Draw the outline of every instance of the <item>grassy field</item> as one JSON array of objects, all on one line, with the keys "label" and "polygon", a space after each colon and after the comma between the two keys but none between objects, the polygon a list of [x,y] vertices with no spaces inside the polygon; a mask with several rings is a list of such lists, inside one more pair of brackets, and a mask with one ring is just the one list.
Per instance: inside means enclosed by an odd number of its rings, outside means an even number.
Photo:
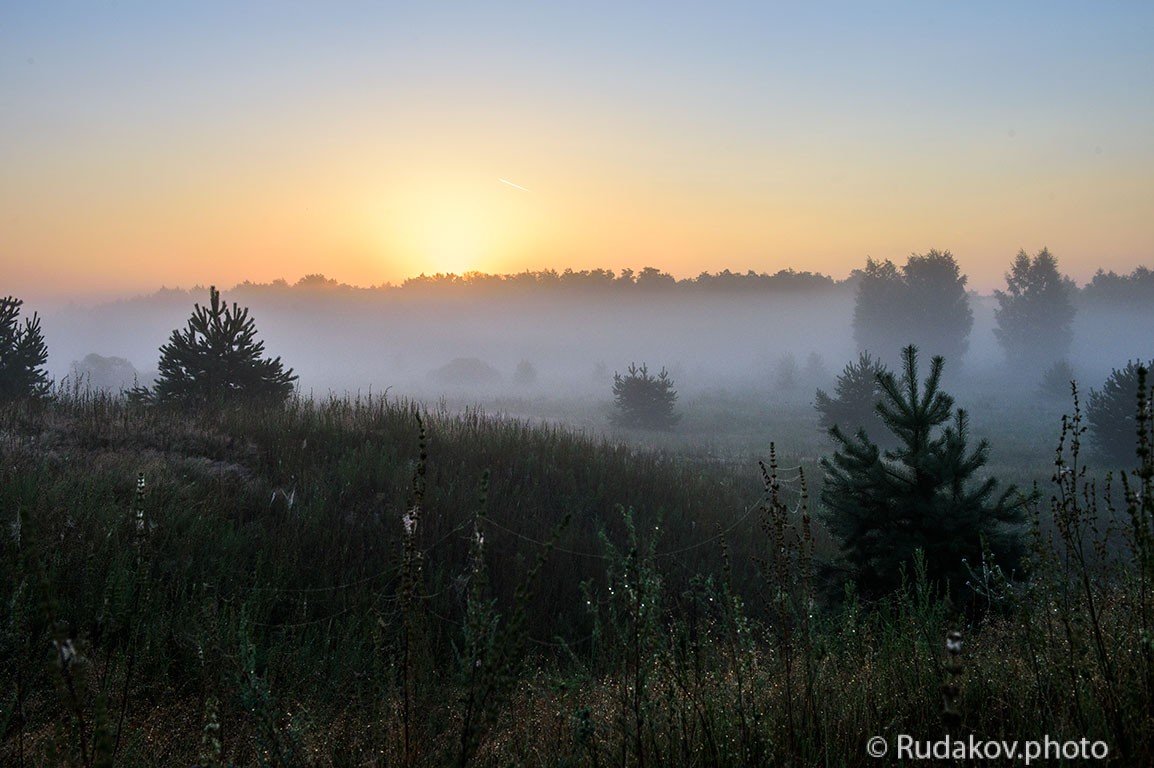
[{"label": "grassy field", "polygon": [[[715,392],[685,399],[680,429],[670,434],[605,431],[606,403],[534,399],[487,402],[484,410],[374,398],[297,402],[282,410],[180,414],[99,396],[63,396],[50,404],[5,406],[0,413],[0,675],[0,763],[16,765],[867,765],[867,739],[898,737],[1102,741],[1117,765],[1145,765],[1154,759],[1154,608],[1150,470],[1128,506],[1117,485],[1091,487],[1066,439],[1066,473],[1054,472],[1063,403],[1005,406],[994,391],[971,404],[975,432],[993,442],[991,474],[1043,492],[1034,508],[1029,579],[1008,580],[991,564],[974,564],[975,605],[953,607],[913,565],[902,593],[867,603],[836,576],[837,547],[820,525],[818,456],[830,449],[805,398],[769,406],[754,393]],[[950,631],[963,633],[961,654],[946,650]]]}]

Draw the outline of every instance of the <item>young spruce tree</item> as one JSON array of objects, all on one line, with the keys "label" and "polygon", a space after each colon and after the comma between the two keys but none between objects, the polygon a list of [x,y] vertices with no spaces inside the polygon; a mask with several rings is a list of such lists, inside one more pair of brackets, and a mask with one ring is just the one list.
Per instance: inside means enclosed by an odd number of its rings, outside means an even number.
[{"label": "young spruce tree", "polygon": [[821,462],[827,474],[821,496],[830,530],[839,538],[863,594],[881,596],[900,586],[903,565],[911,573],[915,550],[923,550],[931,579],[960,597],[967,573],[964,561],[979,562],[985,545],[1003,565],[1010,565],[1018,555],[1017,526],[1024,521],[1024,509],[1011,486],[994,499],[995,479],[978,480],[975,475],[987,461],[989,449],[984,439],[971,451],[968,447],[968,418],[962,408],[953,413],[953,398],[939,389],[944,360],[935,356],[925,385],[919,385],[916,348],[912,345],[902,350],[903,374],[899,382],[890,371],[879,376],[883,396],[877,410],[885,427],[895,436],[897,447],[883,452],[863,431],[849,438],[836,425],[829,430],[839,449]]},{"label": "young spruce tree", "polygon": [[853,434],[862,429],[875,441],[884,447],[889,447],[893,441],[886,439],[886,430],[877,411],[877,405],[883,397],[879,378],[887,369],[883,363],[866,352],[861,352],[857,361],[848,363],[837,379],[835,392],[832,396],[820,388],[816,390],[814,405],[819,414],[819,425],[827,434],[833,426],[838,426],[845,432]]},{"label": "young spruce tree", "polygon": [[19,318],[23,300],[8,296],[0,299],[0,401],[29,397],[36,398],[47,396],[50,387],[47,373],[44,368],[48,357],[47,347],[41,331],[39,317],[35,313],[20,325]]},{"label": "young spruce tree", "polygon": [[157,401],[198,406],[242,402],[248,404],[281,404],[291,395],[296,377],[291,369],[285,370],[279,357],[270,359],[264,357],[264,343],[256,340],[256,327],[246,308],[224,303],[215,287],[210,287],[210,304],[206,308],[196,303],[186,328],[174,330],[168,342],[160,348],[159,375],[153,394]]},{"label": "young spruce tree", "polygon": [[647,366],[643,364],[639,367],[631,363],[625,376],[615,372],[613,379],[613,391],[616,409],[613,419],[620,426],[665,430],[672,429],[681,418],[674,410],[677,398],[672,379],[664,368],[655,376],[649,373]]},{"label": "young spruce tree", "polygon": [[1093,443],[1099,458],[1113,466],[1133,467],[1139,460],[1135,447],[1138,420],[1133,406],[1140,396],[1145,396],[1149,403],[1150,393],[1141,391],[1141,369],[1154,370],[1154,360],[1144,362],[1131,360],[1123,369],[1114,369],[1100,390],[1091,389],[1088,397],[1087,418]]}]

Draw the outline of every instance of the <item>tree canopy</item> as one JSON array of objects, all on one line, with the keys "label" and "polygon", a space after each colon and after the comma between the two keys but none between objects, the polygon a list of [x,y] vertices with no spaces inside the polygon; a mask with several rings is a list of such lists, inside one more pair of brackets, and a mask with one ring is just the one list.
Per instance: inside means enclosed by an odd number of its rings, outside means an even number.
[{"label": "tree canopy", "polygon": [[911,344],[959,361],[968,349],[968,338],[973,325],[973,316],[965,286],[968,278],[961,274],[956,260],[949,251],[932,250],[924,254],[912,254],[900,270],[889,260],[882,262],[868,259],[865,269],[855,273],[859,279],[853,321],[855,342],[860,350],[880,354],[886,350]]},{"label": "tree canopy", "polygon": [[1129,274],[1119,275],[1113,271],[1107,272],[1099,269],[1088,284],[1081,291],[1082,300],[1087,304],[1113,308],[1124,307],[1140,309],[1148,312],[1154,310],[1154,271],[1144,266],[1139,266]]},{"label": "tree canopy", "polygon": [[997,325],[994,332],[1009,361],[1017,367],[1044,369],[1067,355],[1073,339],[1072,325],[1075,314],[1074,296],[1077,290],[1073,281],[1059,273],[1057,259],[1044,247],[1033,259],[1023,250],[1019,252],[1006,276],[1007,289],[995,291],[998,307],[995,311]]}]

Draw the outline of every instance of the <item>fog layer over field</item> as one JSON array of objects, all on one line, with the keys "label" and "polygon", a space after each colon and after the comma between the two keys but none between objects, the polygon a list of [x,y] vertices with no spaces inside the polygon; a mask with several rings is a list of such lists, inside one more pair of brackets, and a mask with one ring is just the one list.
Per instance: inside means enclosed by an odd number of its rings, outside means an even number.
[{"label": "fog layer over field", "polygon": [[[608,400],[612,374],[636,363],[669,370],[683,396],[725,390],[773,393],[791,383],[811,397],[815,386],[830,387],[834,375],[857,354],[853,334],[855,284],[829,281],[768,291],[711,289],[670,284],[648,289],[561,290],[542,286],[513,290],[474,285],[441,285],[357,290],[314,278],[296,286],[243,286],[224,290],[224,299],[249,307],[270,356],[279,356],[299,374],[301,392],[315,396],[373,391],[424,398],[463,398],[585,396]],[[159,349],[174,329],[185,326],[194,302],[206,303],[208,290],[175,290],[89,307],[71,306],[50,311],[43,317],[52,377],[61,380],[89,353],[127,359],[145,384],[155,373]],[[1154,355],[1154,309],[1079,303],[1070,362],[1085,386],[1097,386],[1113,367]],[[952,381],[973,383],[1012,377],[994,334],[996,301],[993,296],[969,295],[975,321],[964,361],[949,360]],[[1017,373],[1029,395],[1044,371]],[[892,361],[897,349],[873,351]]]}]

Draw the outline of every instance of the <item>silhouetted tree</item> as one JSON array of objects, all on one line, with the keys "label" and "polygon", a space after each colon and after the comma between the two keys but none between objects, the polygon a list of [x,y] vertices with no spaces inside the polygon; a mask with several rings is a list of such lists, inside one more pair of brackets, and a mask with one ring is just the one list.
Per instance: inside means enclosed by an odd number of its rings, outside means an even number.
[{"label": "silhouetted tree", "polygon": [[1006,278],[1007,291],[994,291],[999,305],[995,312],[997,326],[994,332],[1008,359],[1014,366],[1036,369],[1053,364],[1068,354],[1073,336],[1072,325],[1075,314],[1074,295],[1077,289],[1072,280],[1060,274],[1056,260],[1044,247],[1032,260],[1024,250],[1018,253]]},{"label": "silhouetted tree", "polygon": [[960,361],[968,347],[968,337],[973,325],[973,317],[965,287],[968,278],[961,274],[957,262],[948,251],[932,250],[923,255],[912,254],[900,272],[891,261],[879,262],[869,259],[864,270],[856,274],[859,280],[854,315],[854,337],[859,349],[877,354],[882,350],[908,343]]},{"label": "silhouetted tree", "polygon": [[1088,284],[1082,290],[1081,295],[1086,304],[1105,306],[1113,308],[1126,307],[1141,309],[1148,311],[1154,310],[1154,270],[1144,266],[1138,266],[1128,275],[1119,275],[1113,271],[1107,272],[1099,269]]},{"label": "silhouetted tree", "polygon": [[1138,402],[1139,370],[1144,367],[1147,371],[1154,370],[1154,360],[1144,364],[1131,360],[1122,370],[1114,369],[1100,390],[1090,389],[1087,405],[1087,419],[1093,444],[1099,456],[1104,460],[1120,466],[1131,466],[1137,463],[1135,448],[1137,431],[1136,406]]},{"label": "silhouetted tree", "polygon": [[635,282],[636,287],[640,289],[656,290],[673,288],[677,286],[677,281],[672,276],[653,267],[645,267],[636,275]]},{"label": "silhouetted tree", "polygon": [[674,408],[678,396],[673,387],[673,382],[664,367],[656,377],[650,374],[645,363],[638,367],[631,362],[625,377],[615,371],[613,379],[613,392],[617,412],[613,421],[623,426],[656,429],[671,429],[680,419],[680,415],[675,413]]},{"label": "silhouetted tree", "polygon": [[48,357],[47,347],[41,330],[38,314],[34,313],[21,324],[19,316],[23,301],[11,296],[0,299],[0,401],[28,398],[37,398],[47,396],[49,389],[49,379],[44,367]]},{"label": "silhouetted tree", "polygon": [[1012,502],[1013,486],[994,499],[995,479],[977,480],[974,475],[987,463],[989,448],[984,439],[970,452],[967,414],[959,408],[951,419],[953,399],[939,389],[944,360],[936,355],[925,383],[919,387],[916,348],[911,345],[903,350],[903,374],[900,381],[887,371],[879,377],[883,396],[877,411],[884,425],[897,439],[897,448],[883,452],[863,431],[849,438],[835,425],[829,431],[839,447],[833,456],[821,459],[827,476],[821,495],[829,528],[841,540],[845,556],[852,565],[863,593],[878,597],[900,586],[901,566],[909,567],[917,550],[923,551],[931,580],[948,584],[956,595],[966,580],[966,559],[978,563],[985,545],[1007,565],[1018,556],[1019,543],[1016,528],[1024,519],[1023,505]]},{"label": "silhouetted tree", "polygon": [[237,403],[281,404],[291,395],[296,377],[291,369],[285,370],[279,357],[270,359],[264,357],[264,343],[256,340],[257,331],[248,309],[222,302],[216,287],[210,287],[210,304],[205,308],[197,303],[185,329],[173,331],[168,342],[160,348],[159,375],[152,394],[158,402],[198,406]]},{"label": "silhouetted tree", "polygon": [[965,286],[968,278],[961,274],[958,264],[949,251],[932,250],[923,255],[912,255],[902,270],[908,293],[910,323],[912,332],[908,340],[920,348],[929,350],[933,354],[957,361],[961,360],[968,348],[968,338],[973,326],[973,316]]},{"label": "silhouetted tree", "polygon": [[853,321],[853,335],[859,351],[870,351],[876,354],[908,341],[902,337],[908,332],[907,321],[904,311],[906,288],[902,275],[892,261],[879,262],[869,258],[864,269],[855,273],[858,281]]},{"label": "silhouetted tree", "polygon": [[827,432],[836,425],[846,434],[855,434],[863,429],[876,443],[884,444],[889,433],[877,412],[877,407],[883,397],[879,378],[887,370],[880,360],[874,358],[867,352],[861,352],[857,361],[848,363],[837,378],[835,396],[831,396],[821,389],[816,390],[814,405],[819,414],[819,422],[823,430]]},{"label": "silhouetted tree", "polygon": [[330,291],[342,288],[347,288],[350,286],[344,286],[334,279],[328,278],[322,274],[318,273],[313,273],[301,277],[297,282],[294,287],[299,289],[313,291]]}]

